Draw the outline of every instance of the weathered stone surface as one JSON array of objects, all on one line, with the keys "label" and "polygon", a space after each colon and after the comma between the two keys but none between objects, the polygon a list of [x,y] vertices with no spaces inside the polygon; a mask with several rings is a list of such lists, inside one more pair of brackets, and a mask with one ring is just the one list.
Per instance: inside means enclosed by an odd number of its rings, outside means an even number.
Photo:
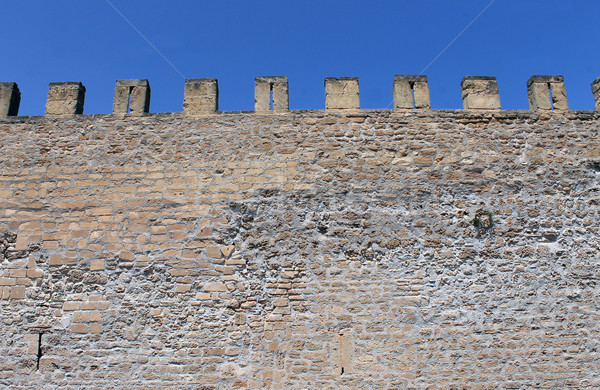
[{"label": "weathered stone surface", "polygon": [[496,77],[488,76],[465,76],[461,82],[461,87],[463,104],[463,108],[467,110],[498,110],[501,108],[497,82]]},{"label": "weathered stone surface", "polygon": [[133,79],[129,80],[117,80],[115,88],[115,93],[113,105],[113,114],[143,115],[149,112],[150,99],[151,92],[148,80],[142,79]]},{"label": "weathered stone surface", "polygon": [[218,111],[218,83],[217,79],[203,78],[205,79],[186,79],[185,85],[183,109],[184,114],[190,116],[199,115],[212,114]]},{"label": "weathered stone surface", "polygon": [[289,103],[288,80],[287,76],[264,76],[255,78],[255,111],[260,112],[269,111],[271,110],[275,112],[284,112],[289,110]]},{"label": "weathered stone surface", "polygon": [[393,89],[394,109],[430,109],[430,103],[429,90],[427,82],[427,76],[423,75],[395,75],[393,85]]},{"label": "weathered stone surface", "polygon": [[403,110],[291,111],[283,115],[252,113],[220,113],[195,117],[182,113],[135,116],[3,117],[0,121],[0,201],[0,383],[6,388],[180,388],[327,389],[598,388],[597,340],[600,333],[599,219],[600,113],[592,111],[533,112],[527,111]]},{"label": "weathered stone surface", "polygon": [[46,115],[53,116],[69,116],[83,113],[85,93],[85,87],[79,82],[54,82],[49,85],[48,97],[46,105]]},{"label": "weathered stone surface", "polygon": [[360,107],[358,78],[354,77],[344,77],[340,78],[325,78],[325,93],[326,109],[359,109]]},{"label": "weathered stone surface", "polygon": [[17,84],[13,82],[0,82],[0,116],[14,116],[18,115],[19,106],[20,102],[20,92]]},{"label": "weathered stone surface", "polygon": [[533,111],[549,111],[551,110],[564,111],[568,110],[568,104],[564,82],[564,77],[557,75],[535,75],[530,77],[527,83],[530,108]]}]

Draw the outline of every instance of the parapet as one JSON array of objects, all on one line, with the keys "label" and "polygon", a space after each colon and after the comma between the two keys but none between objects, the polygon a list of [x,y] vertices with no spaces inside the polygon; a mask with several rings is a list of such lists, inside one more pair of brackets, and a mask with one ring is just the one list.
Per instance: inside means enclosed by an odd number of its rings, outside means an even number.
[{"label": "parapet", "polygon": [[117,80],[115,88],[115,92],[113,106],[113,114],[118,114],[141,115],[149,112],[150,98],[150,88],[148,80],[142,79],[131,79],[129,80]]},{"label": "parapet", "polygon": [[461,84],[463,107],[465,110],[469,110],[473,109],[478,110],[497,110],[501,109],[500,100],[496,78],[492,76],[466,76],[462,79]]},{"label": "parapet", "polygon": [[325,78],[325,102],[326,110],[337,109],[360,109],[358,77],[343,77],[341,78]]},{"label": "parapet", "polygon": [[561,75],[535,75],[530,77],[527,83],[530,108],[533,111],[549,111],[551,110],[564,111],[568,110],[568,105],[564,81],[564,77]]},{"label": "parapet", "polygon": [[394,109],[430,109],[430,101],[429,90],[427,82],[427,76],[423,75],[395,75],[393,83],[393,93]]},{"label": "parapet", "polygon": [[278,112],[289,111],[289,99],[288,80],[287,76],[263,76],[255,78],[255,111],[259,112],[270,111]]},{"label": "parapet", "polygon": [[218,83],[217,79],[209,78],[203,78],[199,79],[186,79],[185,84],[183,110],[184,114],[192,116],[195,115],[211,114],[218,111]]},{"label": "parapet", "polygon": [[55,82],[49,84],[48,98],[46,106],[46,115],[51,116],[66,116],[78,114],[82,114],[83,112],[85,93],[85,88],[81,82]]},{"label": "parapet", "polygon": [[20,102],[20,92],[18,86],[15,82],[0,82],[0,116],[14,116],[18,115],[18,111]]},{"label": "parapet", "polygon": [[[530,111],[556,111],[561,112],[569,110],[563,75],[534,75],[527,82],[527,86]],[[183,106],[183,113],[187,116],[198,116],[219,113],[219,99],[218,80],[213,78],[201,78],[199,79],[186,79]],[[464,110],[501,110],[501,105],[496,76],[465,76],[460,83]],[[148,80],[142,79],[116,80],[113,108],[113,114],[135,116],[143,115],[149,112],[150,98],[150,86]],[[393,81],[393,110],[426,109],[431,108],[427,75],[395,75]],[[287,76],[261,76],[255,78],[255,112],[263,114],[271,112],[289,112],[289,85]],[[81,82],[54,82],[49,85],[46,116],[69,116],[83,113],[84,101],[86,89]],[[360,110],[359,81],[357,77],[325,78],[325,110]],[[18,116],[21,95],[16,82],[1,82],[0,87],[0,116]],[[595,110],[600,112],[600,76],[591,83],[592,91],[595,101]]]}]

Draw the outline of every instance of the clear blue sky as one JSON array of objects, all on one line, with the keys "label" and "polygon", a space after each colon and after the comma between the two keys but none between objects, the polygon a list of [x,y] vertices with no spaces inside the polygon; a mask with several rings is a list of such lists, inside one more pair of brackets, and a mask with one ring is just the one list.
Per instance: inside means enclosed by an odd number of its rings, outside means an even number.
[{"label": "clear blue sky", "polygon": [[[220,0],[206,1],[110,0],[175,66],[187,78],[219,78],[221,110],[253,110],[254,76],[287,75],[290,79],[290,109],[324,109],[324,77],[358,76],[360,81],[361,108],[390,108],[393,74],[419,74],[492,0],[387,0],[383,1],[329,0]],[[81,81],[87,89],[84,113],[111,113],[115,80],[133,78],[148,78],[152,91],[150,112],[182,111],[184,80],[105,0],[31,0],[27,1],[3,1],[0,34],[4,43],[0,63],[0,81],[17,81],[22,93],[20,115],[39,115],[44,113],[48,84],[54,81]],[[503,109],[527,109],[526,81],[533,74],[564,74],[571,109],[588,110],[594,107],[590,84],[600,73],[600,0],[496,0],[491,6],[425,73],[429,78],[432,107],[440,109],[461,109],[460,82],[464,75],[496,75],[498,80]]]}]

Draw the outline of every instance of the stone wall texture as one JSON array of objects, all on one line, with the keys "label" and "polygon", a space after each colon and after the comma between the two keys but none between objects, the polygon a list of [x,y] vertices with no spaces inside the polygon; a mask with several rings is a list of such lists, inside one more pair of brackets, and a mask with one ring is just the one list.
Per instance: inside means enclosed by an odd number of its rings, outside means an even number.
[{"label": "stone wall texture", "polygon": [[278,389],[600,389],[600,236],[600,113],[575,111],[539,113],[524,111],[292,111],[288,113],[221,113],[190,118],[180,113],[135,116],[9,117],[0,120],[0,387],[58,389],[95,388]]}]

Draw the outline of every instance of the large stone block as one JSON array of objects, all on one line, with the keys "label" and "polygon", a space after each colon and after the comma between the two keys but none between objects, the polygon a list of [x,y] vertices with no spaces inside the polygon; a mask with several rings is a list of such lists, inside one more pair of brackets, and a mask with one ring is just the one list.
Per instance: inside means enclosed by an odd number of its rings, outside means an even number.
[{"label": "large stone block", "polygon": [[218,79],[206,78],[200,79],[186,79],[185,86],[183,109],[184,114],[189,115],[201,115],[214,113],[218,111]]},{"label": "large stone block", "polygon": [[393,89],[394,109],[430,109],[430,99],[429,90],[427,82],[427,76],[423,75],[394,75]]},{"label": "large stone block", "polygon": [[360,109],[358,77],[343,77],[341,78],[325,78],[325,91],[326,109]]},{"label": "large stone block", "polygon": [[255,78],[255,111],[261,112],[273,110],[274,112],[289,111],[289,101],[288,80],[287,76],[263,76]]},{"label": "large stone block", "polygon": [[463,104],[463,108],[467,110],[477,109],[492,110],[499,110],[501,107],[496,77],[490,76],[465,76],[461,82],[461,87]]},{"label": "large stone block", "polygon": [[46,105],[46,115],[53,116],[67,116],[83,113],[85,93],[85,88],[81,82],[55,82],[49,84],[48,99]]},{"label": "large stone block", "polygon": [[594,96],[595,104],[596,102],[595,109],[596,111],[600,111],[600,77],[599,77],[593,81],[591,85],[592,87],[592,92]]},{"label": "large stone block", "polygon": [[18,111],[20,102],[20,92],[18,86],[15,82],[0,82],[0,116],[14,116],[18,115]]},{"label": "large stone block", "polygon": [[149,112],[150,98],[151,91],[148,80],[142,79],[131,79],[129,80],[117,80],[115,88],[115,92],[113,106],[113,114],[118,114],[141,115]]},{"label": "large stone block", "polygon": [[560,75],[533,75],[527,82],[530,110],[535,111],[548,111],[552,110],[563,111],[568,110],[568,105],[564,81],[564,77]]}]

